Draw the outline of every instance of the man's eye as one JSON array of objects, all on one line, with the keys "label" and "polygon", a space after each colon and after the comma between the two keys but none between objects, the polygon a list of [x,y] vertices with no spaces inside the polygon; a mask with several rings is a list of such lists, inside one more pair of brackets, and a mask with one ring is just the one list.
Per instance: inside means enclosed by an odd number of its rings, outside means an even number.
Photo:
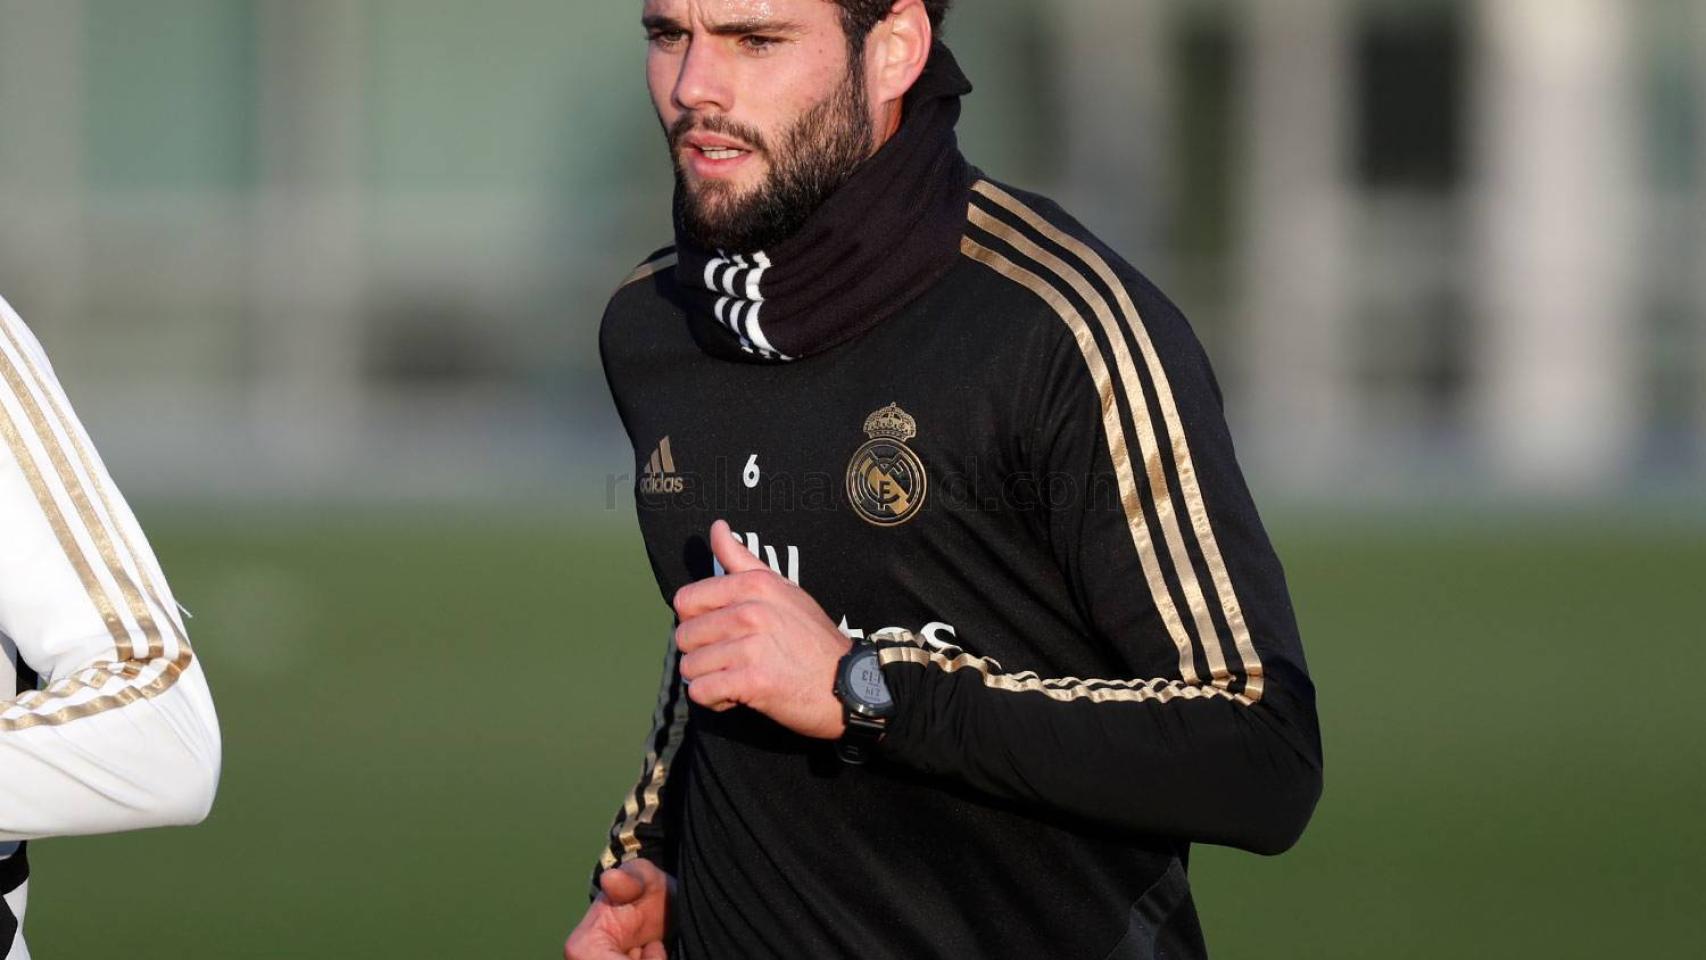
[{"label": "man's eye", "polygon": [[757,52],[767,51],[773,48],[781,42],[780,38],[760,35],[747,35],[740,38],[740,43],[750,50]]},{"label": "man's eye", "polygon": [[654,30],[649,33],[649,40],[654,44],[664,47],[674,46],[682,41],[686,35],[684,31],[676,30]]}]

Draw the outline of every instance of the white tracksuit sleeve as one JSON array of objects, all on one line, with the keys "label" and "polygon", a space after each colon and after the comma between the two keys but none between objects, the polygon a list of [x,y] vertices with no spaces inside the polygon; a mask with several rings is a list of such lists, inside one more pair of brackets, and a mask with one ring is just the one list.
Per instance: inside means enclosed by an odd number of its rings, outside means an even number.
[{"label": "white tracksuit sleeve", "polygon": [[146,539],[78,421],[41,347],[10,306],[0,299],[0,653],[0,844],[49,836],[97,833],[201,821],[212,806],[222,749],[216,715],[202,669],[192,653],[178,610]]}]

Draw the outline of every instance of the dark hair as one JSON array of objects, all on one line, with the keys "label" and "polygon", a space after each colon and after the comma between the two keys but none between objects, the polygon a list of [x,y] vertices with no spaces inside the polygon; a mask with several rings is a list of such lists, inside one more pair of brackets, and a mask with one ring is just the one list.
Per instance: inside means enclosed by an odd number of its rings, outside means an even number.
[{"label": "dark hair", "polygon": [[[862,51],[865,39],[873,28],[888,15],[894,4],[894,0],[831,0],[841,8],[844,28],[854,49]],[[954,0],[924,0],[924,6],[936,36],[941,36],[943,19]]]}]

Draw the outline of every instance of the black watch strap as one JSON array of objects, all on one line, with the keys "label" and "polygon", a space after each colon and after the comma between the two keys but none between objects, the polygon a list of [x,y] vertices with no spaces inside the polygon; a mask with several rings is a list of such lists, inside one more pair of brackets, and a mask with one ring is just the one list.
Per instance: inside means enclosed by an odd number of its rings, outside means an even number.
[{"label": "black watch strap", "polygon": [[886,730],[886,720],[867,717],[850,710],[844,710],[845,730],[837,745],[837,752],[844,762],[856,765],[865,764],[873,755]]}]

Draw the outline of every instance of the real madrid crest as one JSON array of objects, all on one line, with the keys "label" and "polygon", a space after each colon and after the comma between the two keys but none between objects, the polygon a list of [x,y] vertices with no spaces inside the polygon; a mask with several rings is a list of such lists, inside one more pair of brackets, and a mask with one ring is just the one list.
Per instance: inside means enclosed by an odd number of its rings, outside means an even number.
[{"label": "real madrid crest", "polygon": [[878,526],[889,527],[906,523],[923,507],[928,491],[928,480],[922,461],[906,444],[917,435],[916,420],[893,403],[868,417],[863,428],[870,439],[855,452],[848,468],[847,485],[849,498],[856,512],[866,521]]}]

